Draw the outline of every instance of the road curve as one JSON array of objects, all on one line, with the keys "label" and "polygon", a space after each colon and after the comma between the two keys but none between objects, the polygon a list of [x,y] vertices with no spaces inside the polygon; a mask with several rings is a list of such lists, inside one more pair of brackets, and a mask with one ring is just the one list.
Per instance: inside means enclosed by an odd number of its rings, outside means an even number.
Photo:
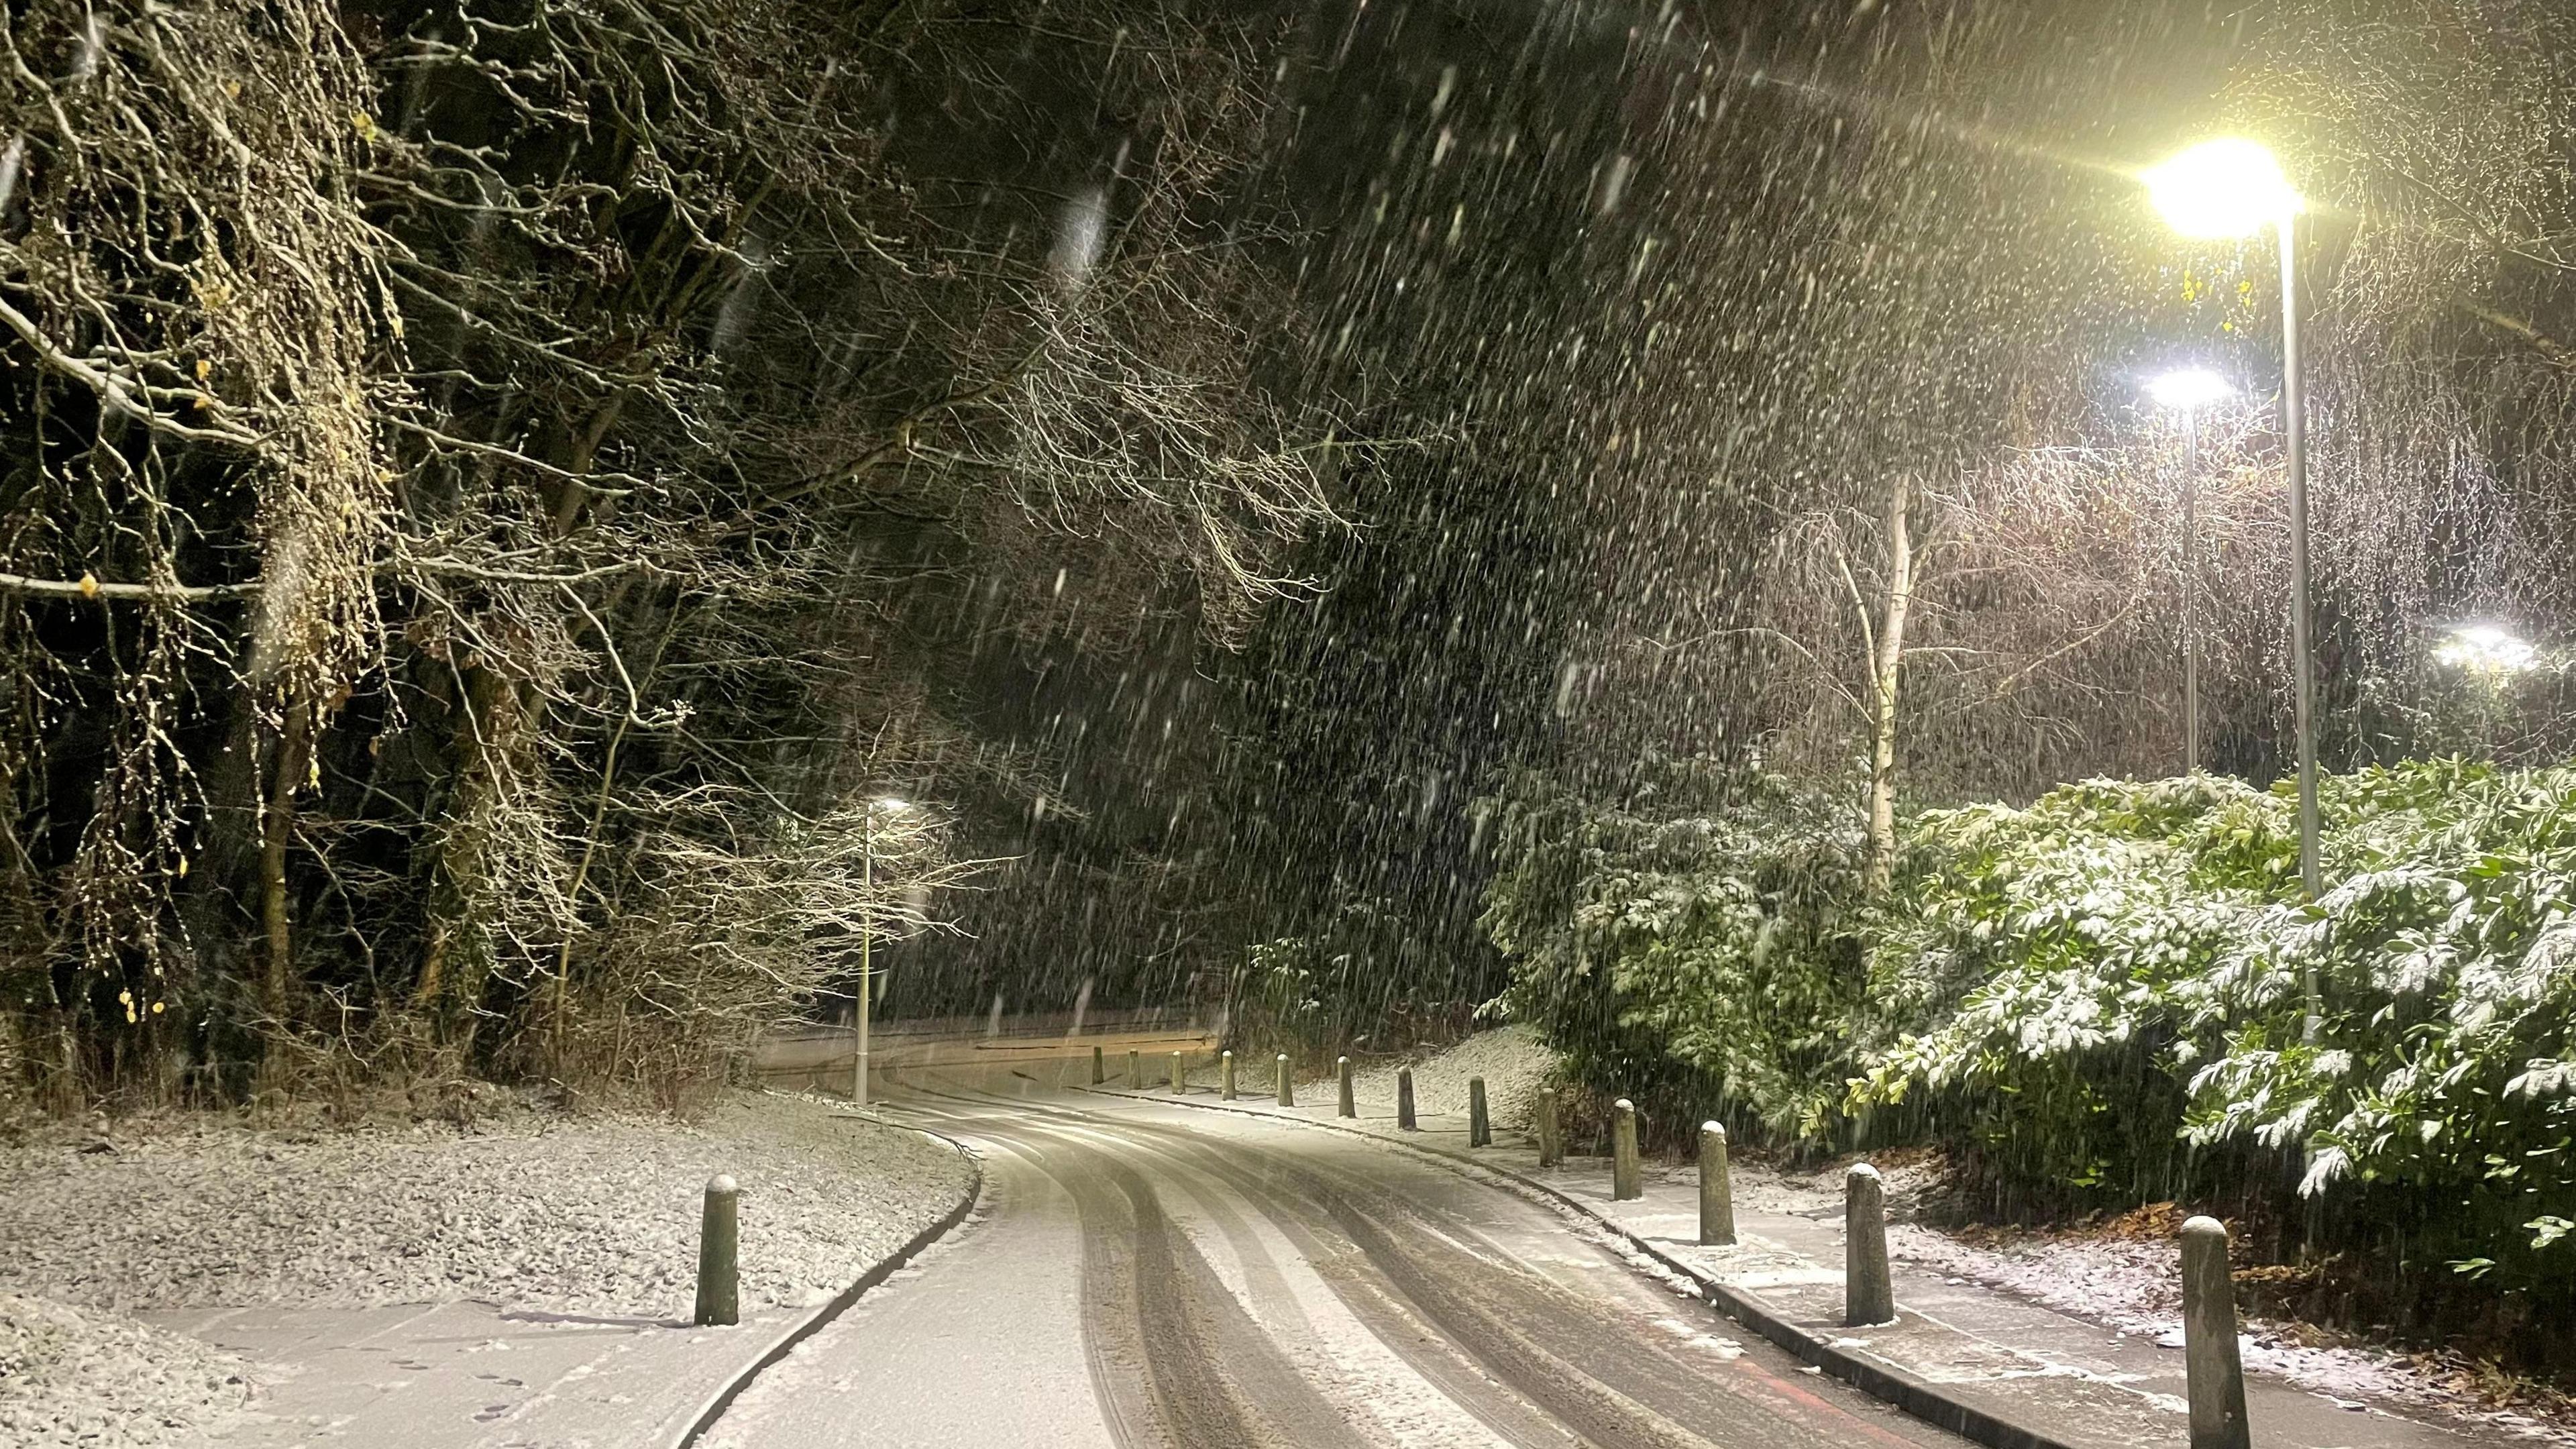
[{"label": "road curve", "polygon": [[1515,1445],[1523,1449],[1812,1449],[1965,1443],[1807,1370],[1767,1345],[1736,1341],[1724,1320],[1646,1277],[1551,1210],[1378,1143],[1286,1124],[1064,1090],[1089,1061],[1082,1052],[924,1053],[889,1070],[886,1111],[970,1142],[987,1160],[988,1205],[981,1215],[758,1380],[702,1442],[745,1449],[843,1449],[852,1445],[1100,1446],[1104,1449]]}]

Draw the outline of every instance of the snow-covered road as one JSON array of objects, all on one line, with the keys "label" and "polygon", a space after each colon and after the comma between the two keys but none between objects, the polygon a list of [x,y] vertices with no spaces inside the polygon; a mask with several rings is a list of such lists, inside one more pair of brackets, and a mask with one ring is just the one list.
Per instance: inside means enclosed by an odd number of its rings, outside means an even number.
[{"label": "snow-covered road", "polygon": [[1760,1345],[1734,1342],[1720,1319],[1650,1283],[1546,1209],[1388,1147],[1334,1133],[1084,1092],[1089,1049],[916,1055],[888,1070],[888,1111],[971,1143],[987,1160],[985,1213],[761,1377],[705,1441],[733,1449],[865,1445],[1230,1446],[1717,1446],[1740,1449],[1959,1444]]}]

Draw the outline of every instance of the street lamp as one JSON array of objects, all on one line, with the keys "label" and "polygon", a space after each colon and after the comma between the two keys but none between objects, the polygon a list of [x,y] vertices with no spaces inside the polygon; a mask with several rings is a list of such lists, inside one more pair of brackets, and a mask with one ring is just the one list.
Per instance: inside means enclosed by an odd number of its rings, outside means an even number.
[{"label": "street lamp", "polygon": [[894,797],[883,797],[870,802],[861,812],[862,833],[861,954],[856,1013],[856,1045],[853,1090],[854,1105],[867,1106],[870,1075],[870,1027],[873,986],[872,955],[873,923],[873,825],[878,814],[901,815],[913,809],[910,803]]},{"label": "street lamp", "polygon": [[2536,668],[2539,661],[2536,646],[2494,625],[2468,625],[2455,630],[2433,652],[2437,662],[2481,675],[2493,677],[2524,673]]},{"label": "street lamp", "polygon": [[2186,772],[2197,774],[2201,768],[2198,668],[2199,656],[2196,621],[2199,576],[2196,519],[2196,483],[2199,470],[2197,411],[2231,396],[2232,390],[2224,379],[2205,369],[2182,369],[2165,373],[2150,381],[2148,392],[2157,405],[2182,417],[2185,433],[2185,461],[2182,494],[2182,620]]},{"label": "street lamp", "polygon": [[[2293,605],[2291,613],[2297,746],[2301,885],[2309,900],[2321,894],[2307,497],[2306,436],[2298,309],[2297,220],[2305,205],[2270,152],[2256,142],[2229,138],[2196,144],[2141,175],[2157,211],[2183,236],[2207,239],[2250,236],[2268,225],[2277,229],[2282,317],[2283,407],[2287,448]],[[2302,1039],[2314,1043],[2322,1021],[2317,972],[2312,964],[2305,972],[2306,1013]]]},{"label": "street lamp", "polygon": [[2531,643],[2493,624],[2470,624],[2455,629],[2433,652],[2435,662],[2461,670],[2476,680],[2482,696],[2480,712],[2483,750],[2491,764],[2495,761],[2497,727],[2508,679],[2539,667],[2538,649]]}]

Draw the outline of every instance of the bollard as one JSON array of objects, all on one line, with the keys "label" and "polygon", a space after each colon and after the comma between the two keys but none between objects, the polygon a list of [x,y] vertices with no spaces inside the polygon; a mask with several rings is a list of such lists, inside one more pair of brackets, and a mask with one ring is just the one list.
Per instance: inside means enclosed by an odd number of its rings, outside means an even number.
[{"label": "bollard", "polygon": [[1627,1099],[1618,1099],[1614,1104],[1613,1177],[1613,1200],[1632,1200],[1642,1197],[1642,1184],[1634,1103]]},{"label": "bollard", "polygon": [[1699,1184],[1699,1242],[1704,1245],[1733,1245],[1736,1241],[1726,1131],[1719,1122],[1703,1122],[1700,1135]]},{"label": "bollard", "polygon": [[1538,1142],[1538,1165],[1542,1168],[1551,1168],[1561,1165],[1563,1155],[1557,1090],[1550,1088],[1539,1092],[1536,1104],[1536,1131]]},{"label": "bollard", "polygon": [[1141,1074],[1140,1051],[1131,1048],[1127,1053],[1126,1084],[1130,1090],[1141,1090],[1143,1085]]},{"label": "bollard", "polygon": [[738,1288],[738,1186],[728,1174],[711,1177],[705,1188],[694,1322],[701,1326],[731,1326],[739,1323]]},{"label": "bollard", "polygon": [[2190,1449],[2250,1449],[2250,1435],[2225,1226],[2213,1218],[2195,1215],[2181,1228],[2181,1259]]},{"label": "bollard", "polygon": [[1849,1168],[1846,1179],[1846,1326],[1854,1327],[1888,1323],[1896,1318],[1885,1235],[1883,1179],[1875,1168],[1866,1163]]},{"label": "bollard", "polygon": [[1294,1106],[1294,1101],[1290,1057],[1285,1052],[1276,1056],[1275,1070],[1276,1104],[1282,1106]]},{"label": "bollard", "polygon": [[1490,1146],[1491,1135],[1485,1082],[1480,1076],[1469,1080],[1469,1144],[1471,1148]]},{"label": "bollard", "polygon": [[1101,1046],[1096,1045],[1091,1048],[1091,1068],[1090,1081],[1093,1086],[1101,1085],[1105,1080],[1103,1053]]},{"label": "bollard", "polygon": [[1238,1099],[1236,1082],[1234,1054],[1230,1050],[1222,1053],[1220,1062],[1221,1094],[1222,1100],[1231,1101]]},{"label": "bollard", "polygon": [[1170,1074],[1170,1089],[1175,1096],[1185,1094],[1184,1054],[1178,1051],[1171,1053]]},{"label": "bollard", "polygon": [[1353,1070],[1347,1055],[1337,1058],[1338,1094],[1337,1115],[1343,1118],[1356,1118]]},{"label": "bollard", "polygon": [[1412,1131],[1417,1129],[1415,1105],[1411,1070],[1407,1067],[1399,1069],[1397,1076],[1397,1124],[1400,1130]]}]

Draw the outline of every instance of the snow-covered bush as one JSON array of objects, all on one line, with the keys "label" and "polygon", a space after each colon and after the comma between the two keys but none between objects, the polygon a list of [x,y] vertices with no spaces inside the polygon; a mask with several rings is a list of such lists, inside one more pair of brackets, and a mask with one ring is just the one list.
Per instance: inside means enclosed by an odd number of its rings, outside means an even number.
[{"label": "snow-covered bush", "polygon": [[[1920,1100],[1943,1133],[2007,1176],[2165,1196],[2192,1181],[2185,1148],[2293,1152],[2304,1164],[2298,1191],[2333,1213],[2363,1213],[2476,1266],[2544,1251],[2576,1211],[2576,1068],[2568,1038],[2576,1000],[2576,923],[2569,914],[2576,855],[2576,768],[2510,772],[2443,760],[2327,777],[2321,784],[2323,896],[2311,905],[2298,892],[2295,808],[2289,795],[2204,777],[2143,783],[2096,781],[2060,789],[2022,811],[1987,805],[1926,815],[1915,824],[1914,874],[1871,946],[1873,996],[1915,1026],[1868,1056],[1855,1105]],[[2312,1043],[2304,1032],[2307,973],[2317,977],[2322,1020]]]},{"label": "snow-covered bush", "polygon": [[[2328,1243],[2384,1245],[2425,1265],[2563,1278],[2576,1202],[2576,768],[2504,772],[2460,761],[2414,763],[2323,780],[2322,899],[2301,897],[2294,799],[2215,776],[2071,784],[2022,809],[1987,803],[1916,817],[1892,889],[1871,899],[1856,802],[1698,760],[1650,762],[1614,805],[1589,804],[1538,776],[1518,776],[1486,806],[1499,868],[1484,924],[1511,959],[1512,981],[1494,1010],[1536,1024],[1590,1085],[1696,1112],[1713,1106],[1780,1139],[1821,1147],[1910,1135],[1943,1143],[1969,1183],[2044,1206],[2300,1194],[2312,1233]],[[2315,1040],[2303,1036],[2311,969],[2322,1008]]]},{"label": "snow-covered bush", "polygon": [[1615,804],[1590,805],[1539,775],[1520,773],[1482,807],[1500,868],[1487,897],[1486,930],[1512,959],[1511,985],[1489,1010],[1537,1025],[1578,1078],[1606,1092],[1638,1099],[1651,1124],[1668,1130],[1713,1110],[1779,1140],[1813,1142],[1835,1135],[1853,1065],[1848,1024],[1861,1006],[1863,943],[1855,921],[1869,851],[1857,802],[1797,785],[1785,778],[1696,758],[1647,760]]}]

